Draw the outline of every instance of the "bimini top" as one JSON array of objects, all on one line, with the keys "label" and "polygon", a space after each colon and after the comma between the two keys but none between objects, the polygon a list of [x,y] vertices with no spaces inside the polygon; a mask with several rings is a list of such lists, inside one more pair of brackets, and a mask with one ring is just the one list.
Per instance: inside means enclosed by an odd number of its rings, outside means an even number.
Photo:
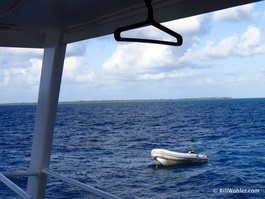
[{"label": "bimini top", "polygon": [[[0,7],[0,46],[13,47],[21,47],[44,48],[45,32],[61,29],[64,33],[63,43],[69,43],[86,39],[113,33],[117,28],[141,21],[146,18],[147,12],[144,0],[54,0],[6,0],[1,2]],[[208,12],[222,9],[230,7],[254,2],[259,0],[169,0],[153,0],[152,3],[154,11],[154,17],[159,22],[163,22]]]}]

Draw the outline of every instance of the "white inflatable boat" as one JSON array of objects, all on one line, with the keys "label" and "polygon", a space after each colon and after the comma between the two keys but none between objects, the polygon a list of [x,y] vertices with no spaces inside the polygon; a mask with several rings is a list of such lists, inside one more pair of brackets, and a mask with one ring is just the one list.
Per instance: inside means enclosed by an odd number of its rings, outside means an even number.
[{"label": "white inflatable boat", "polygon": [[188,153],[183,153],[175,152],[163,149],[153,149],[151,152],[151,154],[152,158],[158,161],[158,162],[164,166],[170,166],[179,164],[192,163],[196,163],[205,162],[207,161],[207,157],[206,155],[196,154],[193,150],[189,150]]}]

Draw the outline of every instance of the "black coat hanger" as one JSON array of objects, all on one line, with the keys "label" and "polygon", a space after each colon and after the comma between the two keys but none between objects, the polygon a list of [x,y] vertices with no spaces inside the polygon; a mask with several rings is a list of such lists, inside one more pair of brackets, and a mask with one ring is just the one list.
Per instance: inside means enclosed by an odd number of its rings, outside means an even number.
[{"label": "black coat hanger", "polygon": [[[181,46],[183,42],[182,36],[179,34],[156,22],[153,16],[153,10],[151,2],[153,0],[145,0],[146,5],[148,10],[148,16],[146,20],[145,21],[130,25],[124,27],[118,28],[114,31],[114,36],[117,41],[123,41],[140,42],[149,43],[164,44],[168,45]],[[121,32],[124,31],[130,30],[142,27],[148,25],[152,25],[157,28],[163,31],[176,38],[177,42],[165,41],[149,39],[131,38],[127,38],[121,37]]]}]

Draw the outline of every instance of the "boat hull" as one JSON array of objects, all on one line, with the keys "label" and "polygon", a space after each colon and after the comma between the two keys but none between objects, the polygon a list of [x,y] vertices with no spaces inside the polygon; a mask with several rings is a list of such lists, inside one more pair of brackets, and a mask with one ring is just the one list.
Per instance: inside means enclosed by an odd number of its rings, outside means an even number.
[{"label": "boat hull", "polygon": [[151,152],[151,154],[152,158],[156,160],[161,164],[164,166],[171,166],[180,164],[195,163],[200,163],[205,162],[208,160],[206,155],[197,154],[193,153],[180,153],[167,150],[163,149],[153,149]]}]

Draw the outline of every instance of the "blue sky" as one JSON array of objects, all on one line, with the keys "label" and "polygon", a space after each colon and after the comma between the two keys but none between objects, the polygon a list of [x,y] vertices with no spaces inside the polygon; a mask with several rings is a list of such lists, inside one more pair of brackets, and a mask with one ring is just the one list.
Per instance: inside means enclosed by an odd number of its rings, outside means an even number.
[{"label": "blue sky", "polygon": [[[184,39],[184,44],[180,47],[175,47],[162,45],[119,42],[115,41],[112,35],[87,40],[68,45],[60,94],[60,101],[91,100],[140,99],[166,99],[208,97],[224,97],[242,98],[265,97],[265,1],[215,12],[165,23],[164,25],[180,33]],[[1,91],[0,103],[15,102],[36,102],[37,100],[43,49],[0,48],[0,87]],[[127,33],[128,35],[168,39],[166,35],[150,27]]]}]

